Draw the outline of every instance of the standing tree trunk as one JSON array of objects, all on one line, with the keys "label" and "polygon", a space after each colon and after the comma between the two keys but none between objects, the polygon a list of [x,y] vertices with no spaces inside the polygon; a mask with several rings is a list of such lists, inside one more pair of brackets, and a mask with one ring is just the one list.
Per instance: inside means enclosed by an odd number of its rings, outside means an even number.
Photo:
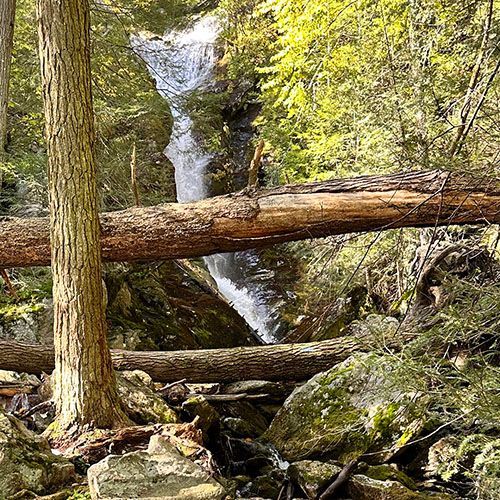
[{"label": "standing tree trunk", "polygon": [[94,123],[91,90],[90,55],[90,9],[88,0],[38,0],[39,40],[46,129],[49,157],[49,192],[54,308],[55,385],[54,396],[58,416],[51,432],[54,438],[69,431],[69,436],[90,428],[109,428],[125,423],[126,419],[120,405],[106,337],[105,303],[101,272],[100,234],[97,201],[96,166],[94,155]]},{"label": "standing tree trunk", "polygon": [[0,191],[2,186],[2,165],[4,158],[7,135],[7,123],[8,101],[10,73],[13,42],[14,24],[15,18],[16,0],[1,0],[0,5]]}]

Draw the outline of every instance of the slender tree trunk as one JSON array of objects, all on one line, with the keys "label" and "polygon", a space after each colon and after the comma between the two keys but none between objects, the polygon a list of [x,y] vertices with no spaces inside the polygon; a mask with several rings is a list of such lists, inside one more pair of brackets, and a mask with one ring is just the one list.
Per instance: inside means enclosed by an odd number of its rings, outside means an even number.
[{"label": "slender tree trunk", "polygon": [[[216,253],[266,247],[283,242],[325,237],[330,235],[401,228],[456,224],[494,224],[500,222],[500,180],[467,178],[456,173],[432,171],[378,176],[369,176],[259,190],[248,190],[233,194],[185,204],[168,204],[155,207],[135,208],[101,215],[103,259],[109,261],[150,261],[194,257]],[[44,218],[34,219],[0,218],[0,267],[22,267],[50,264],[50,251],[47,222]]]},{"label": "slender tree trunk", "polygon": [[4,162],[5,150],[7,139],[7,127],[8,105],[10,75],[15,17],[16,0],[1,0],[0,3],[0,191],[2,187],[2,163]]},{"label": "slender tree trunk", "polygon": [[[149,374],[156,382],[172,382],[185,379],[190,382],[225,382],[243,380],[305,380],[317,373],[328,369],[356,352],[369,349],[369,343],[352,337],[344,337],[318,342],[202,350],[155,352],[151,351],[141,352],[112,350],[113,365],[119,370],[142,370]],[[52,370],[54,363],[54,349],[50,346],[30,345],[7,341],[0,341],[0,369],[38,374]]]},{"label": "slender tree trunk", "polygon": [[54,438],[60,432],[69,431],[77,433],[84,428],[103,428],[116,426],[127,421],[120,407],[106,336],[105,306],[101,270],[100,234],[97,201],[96,166],[94,155],[94,127],[91,88],[90,59],[90,9],[88,0],[38,0],[40,54],[49,161],[49,192],[54,311],[55,383],[54,397],[57,410],[56,424],[52,429]]}]

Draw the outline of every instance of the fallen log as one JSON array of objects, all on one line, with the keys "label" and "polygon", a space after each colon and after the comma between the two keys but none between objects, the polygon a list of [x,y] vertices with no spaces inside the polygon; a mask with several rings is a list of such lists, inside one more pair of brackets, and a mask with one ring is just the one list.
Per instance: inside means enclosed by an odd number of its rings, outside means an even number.
[{"label": "fallen log", "polygon": [[[419,227],[454,224],[483,224],[500,222],[500,179],[477,180],[442,171],[432,171],[380,176],[365,176],[352,179],[326,181],[318,183],[294,185],[262,190],[249,190],[187,204],[169,204],[145,208],[133,208],[101,215],[103,259],[107,261],[139,262],[194,257],[218,253],[265,247],[279,243],[346,233],[362,232],[404,227]],[[46,218],[20,218],[2,217],[0,221],[0,268],[46,265],[50,264],[49,224]]]},{"label": "fallen log", "polygon": [[[157,382],[169,382],[185,379],[189,382],[229,382],[245,380],[298,381],[307,379],[319,372],[327,369],[363,348],[358,339],[345,337],[325,341],[300,344],[282,344],[252,347],[186,351],[166,351],[162,352],[150,351],[133,351],[111,350],[114,367],[118,370],[141,370],[147,373]],[[49,373],[54,369],[54,352],[51,346],[31,345],[8,341],[0,341],[0,369],[34,374]]]}]

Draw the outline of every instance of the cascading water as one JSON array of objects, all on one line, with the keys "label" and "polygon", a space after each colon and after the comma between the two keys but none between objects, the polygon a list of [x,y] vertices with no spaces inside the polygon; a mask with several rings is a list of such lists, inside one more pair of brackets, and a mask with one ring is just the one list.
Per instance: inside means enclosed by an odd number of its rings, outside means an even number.
[{"label": "cascading water", "polygon": [[[171,32],[162,37],[151,38],[145,35],[134,35],[131,40],[134,51],[145,61],[161,95],[169,101],[174,121],[171,140],[164,152],[174,166],[178,202],[182,203],[199,200],[210,195],[206,180],[207,167],[214,157],[204,149],[194,132],[193,121],[186,109],[185,100],[190,94],[207,86],[213,79],[216,62],[216,43],[219,32],[218,19],[212,16],[208,16],[199,20],[185,30]],[[267,294],[261,285],[246,279],[246,270],[252,267],[253,253],[240,252],[236,254],[220,254],[207,257],[204,260],[221,293],[266,343],[274,341],[275,319],[267,303]]]}]

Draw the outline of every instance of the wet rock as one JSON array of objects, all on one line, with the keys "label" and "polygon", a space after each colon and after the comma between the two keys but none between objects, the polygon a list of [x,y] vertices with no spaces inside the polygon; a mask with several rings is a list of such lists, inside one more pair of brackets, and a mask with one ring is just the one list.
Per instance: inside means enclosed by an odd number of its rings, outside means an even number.
[{"label": "wet rock", "polygon": [[223,418],[223,425],[225,429],[229,431],[232,435],[236,437],[247,438],[254,438],[258,437],[262,433],[246,420],[239,418],[229,417]]},{"label": "wet rock", "polygon": [[116,266],[107,273],[106,284],[108,292],[108,317],[110,321],[109,339],[113,347],[143,350],[166,350],[232,347],[256,344],[255,336],[246,323],[230,305],[218,294],[206,275],[198,266],[175,261],[169,261],[155,267],[147,266]]},{"label": "wet rock", "polygon": [[273,400],[274,401],[283,401],[292,391],[295,388],[294,385],[277,382],[263,381],[253,380],[255,381],[242,381],[229,384],[224,387],[224,393],[231,394],[260,394],[268,396],[267,401]]},{"label": "wet rock", "polygon": [[45,439],[28,430],[22,423],[13,417],[0,412],[0,498],[5,498],[24,489],[40,494],[50,493],[52,491],[74,479],[74,467],[67,459],[53,455]]},{"label": "wet rock", "polygon": [[383,481],[373,479],[363,475],[355,475],[349,480],[348,487],[348,493],[353,499],[360,500],[452,500],[450,495],[442,493],[424,493],[412,491],[396,481],[387,480]]},{"label": "wet rock", "polygon": [[236,402],[228,403],[224,405],[224,412],[226,416],[235,418],[244,421],[246,429],[253,435],[259,436],[265,432],[270,422],[265,418],[261,408],[246,401],[238,401]]},{"label": "wet rock", "polygon": [[201,468],[190,460],[180,455],[176,449],[160,436],[152,436],[148,451],[138,451],[119,456],[111,455],[88,469],[88,477],[91,496],[92,500],[119,499],[154,499],[217,500],[223,498],[225,493],[224,488]]},{"label": "wet rock", "polygon": [[290,479],[302,489],[309,499],[313,499],[317,498],[321,492],[329,486],[334,478],[341,472],[342,468],[334,464],[308,460],[292,463],[288,469],[288,475]]},{"label": "wet rock", "polygon": [[265,475],[262,475],[255,478],[241,489],[240,494],[242,498],[253,498],[258,497],[268,499],[274,499],[278,498],[285,480],[285,473],[280,469],[272,469],[267,471]]},{"label": "wet rock", "polygon": [[265,470],[276,467],[286,470],[287,463],[280,461],[280,458],[274,449],[270,446],[255,440],[235,438],[229,436],[223,432],[221,441],[225,449],[225,454],[228,460],[228,465],[232,475],[249,475],[253,477],[263,475]]},{"label": "wet rock", "polygon": [[[329,370],[317,375],[290,395],[264,435],[278,450],[286,460],[296,460],[317,456],[327,456],[345,463],[369,450],[374,451],[390,448],[395,451],[418,433],[423,426],[427,399],[422,395],[408,392],[400,374],[393,378],[394,360],[371,354],[362,354],[352,357]],[[390,458],[392,451],[376,457],[381,460]]]},{"label": "wet rock", "polygon": [[125,371],[117,373],[118,390],[124,408],[131,419],[138,424],[159,423],[174,423],[178,421],[177,415],[158,394],[154,392],[154,384],[150,376],[144,372],[137,370],[133,371]]}]

